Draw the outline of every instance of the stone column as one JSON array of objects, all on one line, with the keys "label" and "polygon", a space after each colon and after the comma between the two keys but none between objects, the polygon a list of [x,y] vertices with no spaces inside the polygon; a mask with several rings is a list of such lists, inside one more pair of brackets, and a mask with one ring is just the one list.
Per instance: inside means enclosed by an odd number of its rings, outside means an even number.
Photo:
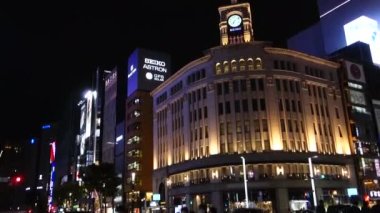
[{"label": "stone column", "polygon": [[281,213],[285,213],[289,212],[289,202],[288,189],[286,188],[278,188],[275,190],[276,200],[276,205],[274,208],[277,210],[275,211]]},{"label": "stone column", "polygon": [[316,190],[317,203],[319,204],[319,200],[321,200],[322,199],[323,201],[323,191],[321,187],[316,187],[315,191]]},{"label": "stone column", "polygon": [[223,205],[223,192],[219,191],[215,191],[211,192],[211,202],[213,206],[217,209],[217,212],[224,212]]}]

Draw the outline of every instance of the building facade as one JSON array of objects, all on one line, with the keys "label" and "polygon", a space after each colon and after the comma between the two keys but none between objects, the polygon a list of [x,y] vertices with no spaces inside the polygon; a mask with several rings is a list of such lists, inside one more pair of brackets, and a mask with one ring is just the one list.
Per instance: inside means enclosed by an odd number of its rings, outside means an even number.
[{"label": "building facade", "polygon": [[124,180],[125,202],[128,212],[137,211],[143,206],[142,200],[149,199],[152,192],[152,180],[153,162],[151,157],[153,156],[153,135],[152,122],[153,118],[152,107],[152,98],[149,93],[168,78],[170,73],[170,56],[161,52],[138,48],[130,55],[128,62],[127,79],[127,91],[125,117],[124,155],[125,157],[124,167],[125,166]]},{"label": "building facade", "polygon": [[380,75],[379,68],[373,65],[371,58],[370,45],[361,42],[356,43],[341,49],[330,55],[331,59],[341,64],[339,71],[339,78],[341,89],[344,93],[343,98],[344,105],[346,110],[345,115],[347,118],[347,128],[349,132],[349,139],[353,145],[356,172],[358,183],[359,194],[364,198],[368,196],[370,200],[377,200],[379,196],[374,196],[374,192],[379,191],[380,187],[378,183],[380,176],[380,170],[377,165],[379,161],[378,139],[378,135],[376,127],[377,123],[376,110],[375,105],[372,100],[378,98],[379,84]]},{"label": "building facade", "polygon": [[[242,207],[245,199],[243,179],[242,157],[244,157],[247,171],[249,205],[267,209],[272,212],[288,212],[290,200],[308,200],[313,203],[310,179],[310,165],[315,176],[316,197],[333,203],[346,196],[348,189],[357,187],[352,157],[352,145],[349,141],[338,78],[339,64],[295,51],[271,47],[270,43],[253,41],[249,3],[231,5],[219,8],[220,18],[221,46],[211,48],[203,57],[189,63],[150,93],[153,98],[153,170],[153,192],[160,194],[166,208],[171,211],[176,207],[185,205],[195,211],[200,204],[212,205],[222,212]],[[308,163],[308,159],[312,159],[312,165]]]},{"label": "building facade", "polygon": [[102,133],[103,131],[102,138],[102,158],[101,163],[114,163],[116,136],[116,120],[117,114],[116,110],[117,106],[117,85],[118,81],[117,70],[115,67],[113,70],[106,74],[104,81],[104,97],[103,110],[102,117],[103,115],[102,122]]},{"label": "building facade", "polygon": [[52,200],[53,198],[53,188],[56,182],[56,162],[55,157],[57,140],[58,138],[57,133],[59,128],[57,124],[46,124],[41,127],[41,137],[31,139],[29,144],[27,144],[26,149],[30,151],[25,153],[25,157],[28,161],[30,166],[25,168],[25,184],[26,200],[25,202],[29,208],[32,208],[37,211],[49,211],[53,204]]}]

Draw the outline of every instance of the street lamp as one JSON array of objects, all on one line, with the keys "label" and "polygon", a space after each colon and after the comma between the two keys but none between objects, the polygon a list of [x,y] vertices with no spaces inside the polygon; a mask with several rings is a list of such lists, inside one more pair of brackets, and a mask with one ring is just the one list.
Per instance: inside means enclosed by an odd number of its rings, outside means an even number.
[{"label": "street lamp", "polygon": [[314,177],[314,172],[312,162],[312,158],[318,158],[318,156],[311,156],[313,157],[308,157],[309,169],[310,176],[311,182],[312,191],[313,197],[313,202],[315,209],[317,206],[317,201],[315,188]]},{"label": "street lamp", "polygon": [[245,194],[245,198],[246,208],[249,208],[248,196],[247,183],[246,174],[245,159],[243,156],[241,156],[243,167],[244,182]]}]

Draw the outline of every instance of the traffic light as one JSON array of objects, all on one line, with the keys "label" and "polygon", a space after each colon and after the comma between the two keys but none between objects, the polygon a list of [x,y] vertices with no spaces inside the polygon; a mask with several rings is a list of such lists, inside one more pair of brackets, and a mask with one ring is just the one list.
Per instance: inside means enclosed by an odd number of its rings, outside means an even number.
[{"label": "traffic light", "polygon": [[22,179],[20,176],[17,176],[15,179],[16,184],[17,183],[21,183]]},{"label": "traffic light", "polygon": [[14,175],[11,179],[10,184],[13,186],[17,186],[21,185],[24,181],[24,179],[22,175]]},{"label": "traffic light", "polygon": [[369,195],[364,195],[364,199],[363,200],[367,202],[369,202],[370,198]]}]

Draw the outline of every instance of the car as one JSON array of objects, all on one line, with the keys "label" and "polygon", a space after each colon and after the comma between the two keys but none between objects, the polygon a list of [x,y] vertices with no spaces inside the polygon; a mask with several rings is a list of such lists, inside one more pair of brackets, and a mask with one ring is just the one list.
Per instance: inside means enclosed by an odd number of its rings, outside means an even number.
[{"label": "car", "polygon": [[332,205],[328,207],[327,212],[328,213],[342,213],[346,212],[349,207],[351,206],[347,205],[344,205],[340,204],[338,205]]},{"label": "car", "polygon": [[258,208],[240,208],[236,209],[232,212],[235,213],[264,213],[264,211],[262,209]]}]

